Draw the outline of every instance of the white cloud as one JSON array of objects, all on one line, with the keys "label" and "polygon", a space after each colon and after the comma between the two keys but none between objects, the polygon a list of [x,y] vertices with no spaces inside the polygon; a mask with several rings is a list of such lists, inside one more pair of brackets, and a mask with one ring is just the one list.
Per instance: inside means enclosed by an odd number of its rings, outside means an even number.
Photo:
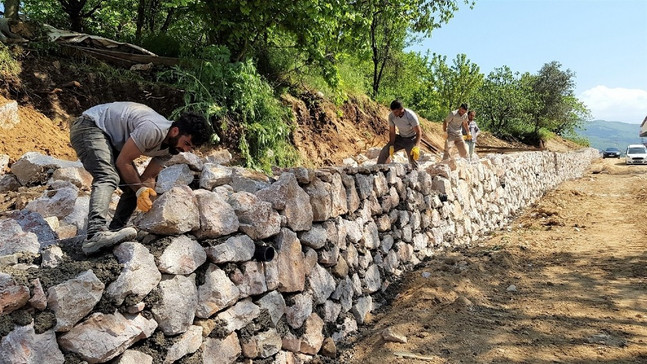
[{"label": "white cloud", "polygon": [[644,120],[647,115],[647,90],[637,89],[615,88],[610,88],[599,85],[583,92],[578,98],[581,101],[590,109],[594,119],[599,119],[607,121],[618,121],[635,124],[639,124]]}]

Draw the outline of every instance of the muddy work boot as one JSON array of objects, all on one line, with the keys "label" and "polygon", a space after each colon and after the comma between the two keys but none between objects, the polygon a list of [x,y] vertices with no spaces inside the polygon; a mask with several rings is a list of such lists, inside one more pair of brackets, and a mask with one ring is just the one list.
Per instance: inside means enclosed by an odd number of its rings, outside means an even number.
[{"label": "muddy work boot", "polygon": [[106,248],[125,241],[135,239],[137,232],[135,228],[127,227],[116,231],[100,231],[95,234],[82,245],[83,252],[87,255],[94,253],[103,248]]}]

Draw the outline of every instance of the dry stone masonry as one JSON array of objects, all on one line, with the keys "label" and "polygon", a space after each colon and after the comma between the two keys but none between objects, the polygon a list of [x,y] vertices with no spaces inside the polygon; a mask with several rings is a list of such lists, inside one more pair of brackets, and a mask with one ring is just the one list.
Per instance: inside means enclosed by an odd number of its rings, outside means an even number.
[{"label": "dry stone masonry", "polygon": [[[566,153],[534,152],[487,156],[474,163],[461,160],[444,163],[424,162],[417,171],[403,164],[380,165],[366,164],[313,170],[302,168],[277,170],[275,178],[222,164],[227,158],[221,155],[202,158],[184,153],[174,158],[160,175],[157,186],[159,196],[150,212],[132,218],[140,232],[138,238],[86,259],[79,251],[85,228],[91,179],[78,162],[62,161],[36,153],[28,153],[11,165],[11,172],[0,177],[0,192],[15,191],[24,186],[44,185],[42,195],[0,216],[0,363],[57,363],[72,362],[157,363],[194,362],[225,364],[249,360],[267,363],[304,363],[318,355],[335,357],[335,345],[363,325],[370,312],[384,303],[384,291],[404,273],[442,249],[470,244],[488,232],[504,227],[519,211],[565,180],[579,178],[598,154],[593,148]],[[275,256],[269,262],[253,258],[261,245],[274,248]]]}]

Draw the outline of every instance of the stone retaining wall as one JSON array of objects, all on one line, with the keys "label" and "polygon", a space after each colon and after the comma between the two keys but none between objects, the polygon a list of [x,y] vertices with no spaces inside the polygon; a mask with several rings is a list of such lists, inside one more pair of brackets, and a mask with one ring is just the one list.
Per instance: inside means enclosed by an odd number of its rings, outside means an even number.
[{"label": "stone retaining wall", "polygon": [[[59,363],[76,361],[129,363],[176,362],[233,363],[247,358],[262,363],[300,363],[316,355],[335,356],[335,344],[357,329],[372,310],[382,304],[382,292],[405,272],[441,249],[473,243],[486,233],[501,228],[518,212],[567,179],[579,178],[598,154],[593,148],[569,153],[534,152],[487,156],[472,164],[464,161],[427,165],[416,171],[400,164],[313,170],[298,168],[283,171],[276,180],[251,175],[246,171],[188,157],[165,169],[158,181],[159,196],[151,211],[134,219],[141,231],[136,241],[120,244],[111,252],[85,262],[69,262],[64,241],[77,249],[83,225],[82,188],[85,176],[69,172],[75,166],[58,166],[48,159],[47,169],[33,167],[34,162],[20,161],[19,183],[42,180],[67,167],[66,179],[50,180],[50,191],[35,205],[0,221],[6,243],[0,243],[0,310],[4,317],[0,347],[0,363]],[[252,258],[259,245],[275,248],[275,258],[267,263]],[[68,267],[69,277],[56,279],[47,276],[62,266]],[[51,235],[61,236],[70,234],[62,243],[52,242]],[[47,233],[32,228],[43,219],[49,223],[41,226]],[[25,251],[37,258],[25,264]],[[31,216],[31,224],[24,223],[25,216]],[[27,175],[24,170],[34,170],[35,175]]]}]

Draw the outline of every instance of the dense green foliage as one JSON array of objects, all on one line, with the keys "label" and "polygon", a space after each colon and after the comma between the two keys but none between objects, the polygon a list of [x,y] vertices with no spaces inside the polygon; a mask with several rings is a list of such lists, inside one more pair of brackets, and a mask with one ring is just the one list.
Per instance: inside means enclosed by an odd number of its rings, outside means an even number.
[{"label": "dense green foliage", "polygon": [[4,78],[9,77],[16,77],[21,71],[20,63],[16,61],[12,55],[11,52],[4,44],[0,43],[0,76]]},{"label": "dense green foliage", "polygon": [[248,167],[257,168],[269,171],[273,165],[284,166],[293,165],[298,162],[298,152],[290,145],[288,137],[294,124],[288,109],[283,106],[275,96],[272,89],[257,72],[251,61],[230,63],[228,50],[223,47],[207,47],[201,57],[203,61],[195,61],[184,68],[177,68],[160,74],[161,80],[178,85],[185,90],[184,105],[177,109],[176,114],[185,111],[197,111],[204,114],[216,124],[216,128],[221,134],[230,130],[238,134],[239,147]]},{"label": "dense green foliage", "polygon": [[238,133],[238,146],[248,166],[267,170],[271,165],[295,163],[298,159],[288,141],[294,122],[289,112],[278,100],[282,92],[299,92],[305,88],[321,91],[337,105],[347,100],[349,94],[366,94],[386,106],[396,97],[428,120],[439,121],[465,101],[475,110],[482,128],[502,137],[537,143],[551,135],[569,136],[588,116],[588,110],[573,94],[575,74],[554,61],[546,64],[536,73],[519,73],[503,65],[486,76],[465,54],[458,54],[450,61],[440,54],[408,52],[407,48],[452,19],[460,4],[475,5],[473,0],[367,0],[359,2],[336,0],[222,0],[24,0],[20,11],[30,19],[60,28],[78,30],[140,45],[160,55],[183,58],[182,66],[160,75],[160,79],[172,82],[186,90],[185,104],[178,109],[194,109],[208,114],[219,132]]}]

